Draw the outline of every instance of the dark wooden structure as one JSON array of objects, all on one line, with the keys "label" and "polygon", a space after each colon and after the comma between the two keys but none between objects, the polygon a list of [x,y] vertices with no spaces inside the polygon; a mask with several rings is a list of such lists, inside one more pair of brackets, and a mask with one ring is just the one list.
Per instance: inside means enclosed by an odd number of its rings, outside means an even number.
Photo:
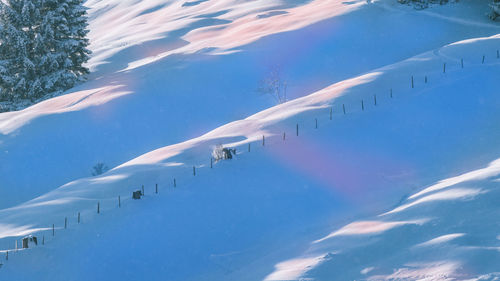
[{"label": "dark wooden structure", "polygon": [[30,235],[25,237],[22,240],[22,248],[29,248],[29,242],[33,242],[36,246],[37,244],[37,237],[35,236]]},{"label": "dark wooden structure", "polygon": [[136,190],[138,191],[134,191],[133,194],[132,198],[136,200],[138,199],[142,199],[140,198],[144,195],[143,194],[141,190]]},{"label": "dark wooden structure", "polygon": [[236,149],[223,148],[222,153],[223,151],[223,159],[231,159],[234,157],[232,156],[236,154]]}]

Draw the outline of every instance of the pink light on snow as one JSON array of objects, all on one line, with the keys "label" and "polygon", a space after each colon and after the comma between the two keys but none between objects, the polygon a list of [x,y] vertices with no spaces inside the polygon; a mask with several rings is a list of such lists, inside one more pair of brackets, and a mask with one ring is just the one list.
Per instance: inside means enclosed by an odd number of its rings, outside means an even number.
[{"label": "pink light on snow", "polygon": [[[324,143],[318,142],[305,136],[298,138],[291,137],[287,140],[285,145],[277,145],[270,151],[274,157],[296,171],[303,174],[315,182],[320,184],[340,194],[346,199],[350,201],[359,203],[363,201],[366,196],[372,194],[374,188],[388,188],[392,187],[384,184],[390,182],[387,178],[390,175],[407,173],[409,166],[400,159],[391,159],[390,156],[385,156],[381,153],[365,151],[363,148],[353,146],[339,142],[334,142]],[[406,174],[407,177],[411,177],[411,174]]]},{"label": "pink light on snow", "polygon": [[[206,27],[201,27],[193,30],[185,35],[182,39],[190,43],[183,47],[150,57],[131,62],[125,70],[130,70],[153,62],[159,60],[172,54],[192,54],[208,48],[213,49],[212,54],[226,54],[231,52],[237,48],[251,43],[270,35],[299,29],[329,18],[340,15],[357,8],[364,4],[362,0],[353,4],[345,4],[344,1],[332,0],[317,0],[298,7],[282,10],[280,14],[267,17],[258,17],[261,13],[257,11],[235,19],[229,18],[229,23]],[[225,19],[223,15],[219,19]]]}]

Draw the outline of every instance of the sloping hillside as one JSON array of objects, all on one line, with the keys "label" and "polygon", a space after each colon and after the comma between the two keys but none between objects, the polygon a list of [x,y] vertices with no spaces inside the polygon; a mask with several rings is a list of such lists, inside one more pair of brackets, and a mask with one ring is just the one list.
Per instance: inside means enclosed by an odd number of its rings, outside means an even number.
[{"label": "sloping hillside", "polygon": [[[412,9],[387,1],[368,4],[364,1],[350,2],[323,0],[283,5],[279,2],[204,1],[196,5],[184,5],[184,1],[174,1],[162,6],[158,1],[89,1],[91,21],[91,48],[94,53],[90,66],[94,71],[88,82],[76,88],[66,95],[46,101],[19,112],[0,114],[0,140],[2,148],[0,206],[10,207],[40,195],[70,181],[89,176],[94,165],[101,161],[113,167],[149,151],[198,136],[226,123],[249,116],[274,104],[274,99],[257,92],[261,81],[277,68],[282,71],[290,99],[306,95],[335,83],[402,60],[449,43],[464,39],[497,34],[500,29],[486,20],[477,24],[464,23],[416,12]],[[469,11],[475,7],[462,6]],[[453,4],[449,9],[458,9]]]},{"label": "sloping hillside", "polygon": [[[493,280],[499,265],[495,204],[500,142],[498,80],[500,69],[498,26],[472,18],[465,21],[439,15],[451,10],[469,9],[473,2],[436,9],[433,14],[421,13],[383,1],[372,2],[315,1],[291,4],[229,1],[177,2],[167,5],[151,1],[132,2],[90,1],[95,46],[94,77],[76,91],[17,112],[0,114],[2,156],[1,175],[0,251],[11,250],[0,272],[8,280],[295,280],[303,277],[317,280],[402,279],[471,279],[484,275]],[[272,99],[254,92],[260,82],[275,65],[281,65],[289,85],[290,102],[271,107]],[[238,149],[235,159],[210,164],[212,149],[219,144]],[[15,252],[15,240],[31,233],[44,238],[45,245]],[[99,177],[86,177],[97,160],[116,167]],[[144,185],[146,197],[132,201],[130,193]],[[3,186],[16,186],[14,193]]]}]

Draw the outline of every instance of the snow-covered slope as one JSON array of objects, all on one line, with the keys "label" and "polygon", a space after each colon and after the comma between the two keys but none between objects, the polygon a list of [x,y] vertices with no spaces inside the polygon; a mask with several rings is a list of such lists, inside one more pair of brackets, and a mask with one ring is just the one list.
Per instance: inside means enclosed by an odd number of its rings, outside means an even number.
[{"label": "snow-covered slope", "polygon": [[[184,1],[172,1],[161,7],[158,1],[88,1],[91,18],[91,49],[95,52],[91,65],[94,70],[89,82],[78,87],[66,95],[46,101],[22,111],[0,114],[1,161],[0,166],[0,206],[7,207],[16,205],[73,180],[90,175],[92,167],[99,161],[113,167],[154,149],[193,138],[234,120],[241,119],[273,105],[274,100],[257,92],[261,82],[274,68],[280,68],[287,83],[289,98],[296,98],[319,90],[332,84],[402,60],[449,43],[464,39],[497,34],[500,28],[485,21],[478,24],[464,23],[421,13],[389,1],[368,4],[364,1],[347,2],[326,0],[273,2],[267,1],[205,1],[195,5],[184,5]],[[128,71],[122,71],[140,61],[142,66]],[[460,9],[452,5],[448,7],[461,11],[476,8],[464,6]],[[176,54],[155,61],[170,51]],[[225,55],[215,55],[236,50],[241,51]],[[474,5],[474,1],[466,1],[463,5]],[[231,44],[226,44],[227,38],[231,38]]]},{"label": "snow-covered slope", "polygon": [[[390,236],[380,243],[376,234],[399,227],[408,232],[428,225],[434,229],[421,236],[402,236],[403,246],[421,244],[439,234],[452,234],[449,220],[443,219],[446,228],[432,223],[441,212],[453,214],[463,219],[459,234],[478,235],[473,219],[478,216],[493,220],[496,214],[484,203],[478,203],[468,222],[458,209],[451,213],[449,208],[458,207],[463,198],[483,198],[494,201],[490,196],[480,197],[496,185],[488,180],[477,188],[460,188],[443,191],[436,189],[466,181],[495,177],[499,173],[497,161],[488,168],[450,179],[426,190],[437,192],[409,200],[380,218],[351,224],[322,239],[321,233],[332,227],[327,221],[337,224],[355,214],[380,210],[413,189],[419,189],[437,177],[471,169],[497,158],[499,130],[496,120],[500,101],[494,88],[500,64],[496,59],[486,64],[474,63],[475,51],[479,48],[489,55],[500,40],[497,36],[492,38],[461,42],[332,86],[312,95],[272,108],[240,121],[233,122],[199,138],[151,152],[124,164],[100,177],[78,180],[20,206],[0,211],[4,237],[37,231],[46,237],[47,246],[24,253],[12,253],[4,274],[15,273],[19,280],[29,280],[39,275],[48,280],[84,279],[110,275],[115,279],[136,279],[143,275],[152,280],[216,280],[296,279],[306,266],[318,265],[310,274],[320,280],[329,280],[329,276],[340,276],[338,270],[348,279],[359,278],[362,270],[374,266],[373,274],[387,273],[406,261],[421,265],[423,261],[437,267],[436,274],[453,274],[462,262],[477,262],[466,259],[413,260],[392,246],[395,238]],[[213,169],[209,167],[210,148],[217,143],[231,144],[241,152],[235,160],[217,163]],[[441,201],[459,202],[435,213],[407,215],[403,210]],[[370,235],[380,249],[365,257],[358,248],[366,245],[366,235]],[[142,184],[146,186],[146,199],[140,202],[129,199],[130,193]],[[468,66],[462,70],[459,64],[449,63],[447,73],[442,75],[441,64],[445,56],[450,63],[464,56]],[[499,265],[493,259],[485,267],[459,274],[471,278]],[[359,263],[337,267],[335,253],[341,257],[344,252]],[[365,235],[361,241],[332,243],[339,236],[356,236],[359,231]],[[308,241],[315,241],[304,257],[283,262],[281,258],[299,253],[310,245]],[[396,261],[387,258],[386,248],[397,252]],[[64,217],[70,218],[70,230],[62,230]],[[82,215],[84,225],[75,226],[77,211]],[[380,89],[376,105],[372,104],[372,92]],[[51,223],[57,224],[56,237],[51,237]],[[247,145],[238,145],[252,140],[251,152],[245,152]],[[410,89],[410,74],[414,74],[415,88]],[[117,195],[123,196],[122,208],[118,208]],[[96,202],[100,202],[101,214],[95,214]],[[160,185],[159,196],[153,192],[156,182]],[[393,99],[389,97],[388,85],[393,85]],[[329,121],[329,108],[332,103],[335,110]],[[347,105],[347,115],[343,115],[340,104]],[[27,263],[34,270],[20,272]],[[367,103],[364,112],[360,107],[361,98]],[[264,148],[260,142],[262,134],[267,136]],[[427,243],[436,244],[455,235]],[[279,270],[273,274],[271,266],[276,263]],[[2,240],[8,245],[14,245],[11,238]],[[197,167],[196,177],[192,175],[192,165]],[[79,249],[78,256],[67,248]],[[300,136],[294,136],[297,122]],[[470,244],[486,242],[472,239]],[[289,135],[283,142],[282,131]],[[429,82],[424,84],[424,72]],[[177,187],[173,187],[174,176]]]},{"label": "snow-covered slope", "polygon": [[[110,36],[109,43],[136,34],[143,45],[96,50],[95,79],[81,86],[81,91],[53,99],[19,112],[0,114],[2,156],[2,207],[0,211],[0,250],[10,249],[9,259],[0,270],[0,279],[15,280],[292,280],[304,277],[318,280],[389,279],[469,279],[488,274],[492,280],[499,263],[495,206],[500,142],[498,81],[500,36],[481,37],[498,33],[499,28],[485,22],[461,21],[419,13],[382,1],[366,5],[362,2],[321,1],[287,4],[273,3],[288,12],[273,13],[267,4],[237,1],[218,6],[211,0],[188,6],[195,20],[202,14],[213,18],[226,8],[234,14],[218,28],[191,27],[196,30],[181,38],[190,42],[174,48],[177,55],[164,57],[165,50],[143,55],[152,37],[164,49],[170,29],[127,31],[149,21],[132,22],[136,17],[170,8],[149,2],[94,2],[93,22],[108,17],[103,23],[118,26],[112,19],[130,22],[128,29],[93,36]],[[271,102],[250,92],[274,63],[284,63],[293,101],[266,109]],[[237,148],[238,157],[210,165],[210,153],[217,143]],[[15,240],[31,232],[45,240],[45,245],[15,253]],[[231,36],[233,28],[257,32],[236,45],[224,45],[225,28]],[[117,167],[98,177],[84,178],[97,157]],[[142,201],[131,200],[131,192],[145,186],[146,196]],[[421,29],[423,24],[433,28],[420,37],[402,35]],[[244,18],[250,15],[256,19],[285,18],[260,25]],[[16,182],[16,193],[3,188]],[[137,5],[129,15],[123,5]],[[314,24],[320,15],[330,19]],[[206,30],[209,40],[199,40]],[[242,51],[223,55],[237,47]],[[283,42],[297,48],[286,49]]]},{"label": "snow-covered slope", "polygon": [[500,158],[485,167],[442,180],[411,196],[396,207],[378,216],[350,223],[320,239],[314,241],[302,256],[279,263],[276,271],[268,276],[268,280],[289,279],[290,275],[288,269],[304,260],[310,261],[299,273],[316,280],[329,280],[333,275],[339,280],[363,279],[375,280],[498,280],[500,273],[499,269],[500,229],[497,218],[500,214],[498,208],[500,180]]}]

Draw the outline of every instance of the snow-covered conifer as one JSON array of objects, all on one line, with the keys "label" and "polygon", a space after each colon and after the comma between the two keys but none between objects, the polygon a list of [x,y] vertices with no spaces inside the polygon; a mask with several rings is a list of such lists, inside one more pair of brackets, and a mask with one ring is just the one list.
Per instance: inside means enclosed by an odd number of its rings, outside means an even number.
[{"label": "snow-covered conifer", "polygon": [[62,91],[72,87],[90,71],[82,65],[88,60],[90,52],[87,48],[89,42],[86,36],[88,32],[86,28],[87,24],[86,12],[81,0],[7,0],[0,5],[0,100],[36,99],[53,92]]}]

